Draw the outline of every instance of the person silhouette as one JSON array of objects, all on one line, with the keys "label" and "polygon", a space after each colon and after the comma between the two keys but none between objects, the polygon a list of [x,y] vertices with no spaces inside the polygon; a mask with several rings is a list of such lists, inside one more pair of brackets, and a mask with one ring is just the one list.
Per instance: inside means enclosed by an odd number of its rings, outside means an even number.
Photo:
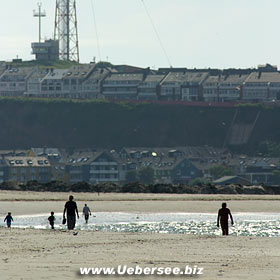
[{"label": "person silhouette", "polygon": [[83,213],[85,218],[85,222],[88,223],[89,215],[91,215],[91,213],[90,209],[87,205],[86,203],[83,209]]},{"label": "person silhouette", "polygon": [[12,215],[11,217],[11,212],[8,212],[8,215],[5,217],[4,222],[6,221],[8,229],[9,228],[11,227],[11,223],[13,220]]},{"label": "person silhouette", "polygon": [[77,214],[77,218],[79,219],[79,217],[77,205],[75,201],[73,201],[74,198],[71,194],[69,197],[69,201],[66,202],[65,205],[63,213],[63,219],[65,219],[65,215],[67,211],[67,224],[68,230],[73,230],[75,227],[76,219],[76,215],[74,214]]},{"label": "person silhouette", "polygon": [[53,210],[51,213],[51,216],[48,217],[48,220],[52,229],[54,229],[54,223],[56,219],[55,218]]},{"label": "person silhouette", "polygon": [[232,226],[234,223],[233,218],[231,214],[230,209],[227,208],[227,204],[226,203],[222,203],[222,207],[223,208],[219,209],[218,214],[217,222],[217,226],[218,228],[220,223],[221,227],[223,236],[224,235],[228,235],[229,233],[228,224],[228,220],[230,216]]}]

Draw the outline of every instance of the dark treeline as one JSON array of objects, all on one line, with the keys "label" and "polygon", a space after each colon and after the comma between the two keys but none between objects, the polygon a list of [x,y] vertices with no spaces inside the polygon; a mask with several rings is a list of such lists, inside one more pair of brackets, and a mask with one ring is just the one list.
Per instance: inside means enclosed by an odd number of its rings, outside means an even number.
[{"label": "dark treeline", "polygon": [[89,184],[85,182],[81,182],[76,184],[68,184],[56,181],[45,183],[39,183],[35,181],[31,181],[26,184],[19,184],[11,182],[5,182],[0,185],[1,190],[23,191],[50,192],[84,192],[107,193],[157,193],[180,194],[280,194],[280,187],[260,186],[245,186],[232,184],[224,186],[209,184],[202,184],[194,186],[190,186],[182,184],[178,185],[166,184],[159,184],[145,185],[138,182],[120,185],[111,183],[95,184]]}]

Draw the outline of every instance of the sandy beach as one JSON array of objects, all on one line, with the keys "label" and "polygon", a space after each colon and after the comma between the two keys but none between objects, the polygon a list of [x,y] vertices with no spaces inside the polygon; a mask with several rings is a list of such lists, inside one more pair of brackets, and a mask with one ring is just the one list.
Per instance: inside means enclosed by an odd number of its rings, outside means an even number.
[{"label": "sandy beach", "polygon": [[[230,236],[226,237],[218,236],[175,234],[123,233],[118,233],[83,231],[77,231],[77,235],[67,231],[59,230],[12,229],[0,228],[1,243],[0,247],[1,257],[0,263],[1,279],[137,279],[170,279],[178,277],[173,275],[96,276],[80,276],[80,267],[114,267],[123,266],[149,268],[162,267],[181,268],[197,266],[203,268],[203,274],[196,277],[200,279],[258,279],[279,279],[280,269],[280,247],[279,238]],[[139,213],[180,212],[216,213],[222,202],[226,200],[233,213],[255,212],[280,213],[280,196],[180,195],[130,194],[93,194],[75,193],[74,195],[80,210],[85,202],[96,212],[135,212]],[[41,193],[0,191],[0,216],[3,217],[9,210],[15,215],[48,213],[53,210],[58,213],[62,212],[64,204],[69,194],[61,193]],[[179,278],[194,278],[187,275]]]},{"label": "sandy beach", "polygon": [[[203,213],[216,213],[222,202],[226,201],[231,209],[233,213],[244,212],[261,212],[280,213],[280,195],[203,195],[181,194],[140,194],[100,193],[100,195],[93,193],[72,193],[81,212],[84,203],[87,203],[94,212],[120,212],[151,213],[174,212]],[[62,213],[66,199],[68,199],[69,193],[31,192],[5,191],[0,191],[0,200],[1,206],[0,211],[0,215],[4,216],[9,209],[14,215],[37,214],[48,213],[53,210],[56,213]]]}]

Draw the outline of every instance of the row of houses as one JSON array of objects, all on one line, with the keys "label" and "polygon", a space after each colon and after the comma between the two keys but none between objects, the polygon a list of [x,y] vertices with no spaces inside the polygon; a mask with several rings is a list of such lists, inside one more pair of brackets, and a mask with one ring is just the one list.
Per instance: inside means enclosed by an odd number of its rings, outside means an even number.
[{"label": "row of houses", "polygon": [[244,155],[232,155],[228,150],[209,147],[204,147],[179,147],[175,149],[165,148],[124,148],[120,150],[87,150],[69,151],[61,149],[39,148],[33,148],[29,150],[21,151],[0,151],[1,158],[0,163],[0,182],[13,181],[25,183],[34,180],[41,182],[58,181],[62,181],[71,184],[81,182],[87,182],[92,184],[109,182],[114,183],[122,183],[127,182],[128,173],[132,171],[139,171],[148,167],[154,171],[154,182],[159,183],[188,184],[192,179],[199,178],[206,178],[212,180],[217,179],[211,177],[211,167],[216,166],[226,166],[232,168],[234,174],[245,179],[250,183],[279,184],[280,176],[276,176],[280,169],[279,158],[248,157]]},{"label": "row of houses", "polygon": [[265,66],[261,66],[257,69],[222,71],[207,69],[209,70],[190,70],[183,68],[173,68],[154,70],[120,66],[100,66],[94,63],[80,65],[75,65],[68,69],[59,69],[31,67],[4,67],[0,68],[0,96],[26,96],[54,98],[103,98],[113,100],[157,100],[180,101],[195,101],[216,102],[239,101],[239,100],[264,102],[280,100],[280,74],[275,67],[269,65]]}]

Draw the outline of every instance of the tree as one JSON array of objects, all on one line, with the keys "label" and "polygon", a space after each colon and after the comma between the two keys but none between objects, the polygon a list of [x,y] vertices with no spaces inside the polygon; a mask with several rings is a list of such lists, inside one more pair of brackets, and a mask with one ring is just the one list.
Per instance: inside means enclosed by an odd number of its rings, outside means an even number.
[{"label": "tree", "polygon": [[191,186],[200,185],[204,185],[210,183],[210,180],[207,178],[195,178],[191,180],[190,180],[188,185]]},{"label": "tree", "polygon": [[154,182],[154,169],[150,167],[146,167],[142,169],[139,172],[139,181],[144,184],[153,184]]},{"label": "tree", "polygon": [[276,184],[279,185],[280,183],[280,170],[273,170],[273,174],[274,175],[270,176],[270,181],[272,184]]},{"label": "tree", "polygon": [[279,157],[280,155],[280,143],[273,142],[269,141],[263,141],[265,142],[261,142],[258,147],[258,152],[265,156],[272,157]]},{"label": "tree", "polygon": [[128,183],[137,182],[138,180],[138,174],[136,170],[129,170],[131,171],[127,171],[126,174],[126,183]]},{"label": "tree", "polygon": [[212,167],[209,170],[211,176],[215,179],[216,179],[220,178],[224,176],[230,176],[234,175],[234,173],[232,169],[230,167],[222,165],[216,165]]}]

